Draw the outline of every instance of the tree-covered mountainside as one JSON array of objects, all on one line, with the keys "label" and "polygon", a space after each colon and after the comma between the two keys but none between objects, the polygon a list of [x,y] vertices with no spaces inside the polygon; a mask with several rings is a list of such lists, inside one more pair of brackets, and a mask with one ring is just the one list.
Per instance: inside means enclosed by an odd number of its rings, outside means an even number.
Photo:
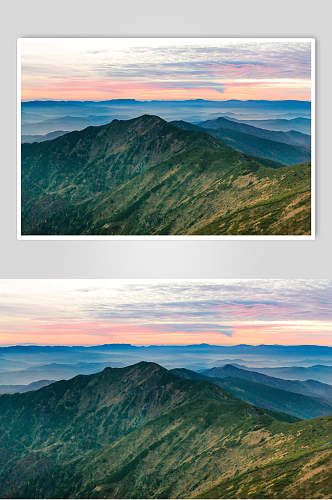
[{"label": "tree-covered mountainside", "polygon": [[107,125],[70,133],[51,141],[22,145],[22,234],[53,235],[119,235],[244,234],[310,234],[310,163],[285,167],[270,160],[258,159],[234,150],[221,141],[202,131],[185,131],[155,116],[143,116],[136,119],[124,121],[115,120]]},{"label": "tree-covered mountainside", "polygon": [[142,362],[125,368],[106,369],[100,373],[58,382],[33,392],[0,396],[0,497],[5,498],[192,498],[200,497],[231,498],[296,498],[301,497],[322,498],[331,496],[332,418],[327,417],[304,421],[296,421],[290,417],[267,411],[241,401],[223,388],[204,380],[186,380],[153,363]]}]

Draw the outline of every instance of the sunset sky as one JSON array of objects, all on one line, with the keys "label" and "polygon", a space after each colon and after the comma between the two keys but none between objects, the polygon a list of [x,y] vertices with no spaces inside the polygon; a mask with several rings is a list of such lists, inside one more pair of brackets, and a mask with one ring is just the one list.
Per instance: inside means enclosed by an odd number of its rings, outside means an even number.
[{"label": "sunset sky", "polygon": [[0,345],[34,343],[39,344],[92,345],[110,343],[129,343],[138,345],[161,344],[196,344],[204,342],[216,345],[249,344],[273,344],[294,345],[301,344],[332,345],[332,281],[322,280],[228,280],[192,281],[144,280],[140,281],[112,280],[0,280]]},{"label": "sunset sky", "polygon": [[159,100],[206,99],[217,100],[240,99],[262,99],[275,100],[288,99],[311,100],[311,41],[298,41],[242,40],[232,41],[225,39],[167,39],[157,38],[125,39],[79,39],[47,38],[33,39],[21,39],[22,71],[22,100],[50,99],[77,100],[101,100],[116,99]]}]

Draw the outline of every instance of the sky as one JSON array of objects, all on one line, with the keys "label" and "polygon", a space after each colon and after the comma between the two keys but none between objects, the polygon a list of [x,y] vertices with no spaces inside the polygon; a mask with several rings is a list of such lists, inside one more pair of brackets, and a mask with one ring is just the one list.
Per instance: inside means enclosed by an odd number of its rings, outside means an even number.
[{"label": "sky", "polygon": [[332,345],[332,281],[322,280],[177,280],[71,280],[0,280],[0,345],[28,344],[55,345],[92,345],[112,343],[128,343],[138,345],[177,345],[207,343],[215,345],[257,344],[306,345]]},{"label": "sky", "polygon": [[286,99],[311,100],[311,41],[289,40],[250,39],[194,38],[107,38],[91,39],[77,38],[21,39],[22,100],[54,99],[62,100],[99,100],[118,99],[161,100],[203,99],[218,100],[238,99],[242,100],[253,99],[281,100]]}]

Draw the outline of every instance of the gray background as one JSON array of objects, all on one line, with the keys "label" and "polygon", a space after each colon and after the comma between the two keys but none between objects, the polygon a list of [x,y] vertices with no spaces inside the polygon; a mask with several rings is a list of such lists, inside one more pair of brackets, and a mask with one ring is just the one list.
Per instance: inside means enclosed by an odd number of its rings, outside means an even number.
[{"label": "gray background", "polygon": [[[0,120],[1,156],[0,200],[1,232],[0,278],[113,278],[227,278],[258,278],[262,277],[283,278],[332,278],[331,254],[332,244],[331,224],[332,204],[332,165],[330,160],[331,140],[331,51],[332,47],[331,10],[326,0],[279,0],[275,2],[265,0],[166,0],[97,0],[85,2],[81,0],[3,0],[1,30],[1,116]],[[16,38],[24,36],[192,36],[296,36],[316,38],[317,70],[316,103],[317,107],[316,178],[316,241],[49,241],[17,241],[16,236]]]}]

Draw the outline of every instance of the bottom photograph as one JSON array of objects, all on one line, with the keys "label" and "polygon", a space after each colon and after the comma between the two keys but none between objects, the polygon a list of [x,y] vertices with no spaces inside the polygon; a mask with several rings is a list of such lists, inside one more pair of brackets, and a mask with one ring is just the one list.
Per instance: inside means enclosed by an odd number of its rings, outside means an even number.
[{"label": "bottom photograph", "polygon": [[0,498],[127,498],[131,499],[146,498],[332,498],[332,281],[322,280],[72,280],[16,280],[0,280]]}]

